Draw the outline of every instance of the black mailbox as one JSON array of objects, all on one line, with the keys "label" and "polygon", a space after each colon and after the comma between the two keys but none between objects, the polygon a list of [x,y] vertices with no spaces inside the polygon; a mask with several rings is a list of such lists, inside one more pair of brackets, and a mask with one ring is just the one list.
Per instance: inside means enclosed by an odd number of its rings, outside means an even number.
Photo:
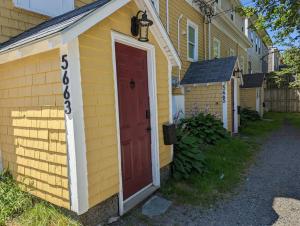
[{"label": "black mailbox", "polygon": [[177,142],[176,133],[176,128],[175,124],[165,123],[163,126],[164,143],[166,145],[172,145],[176,143]]}]

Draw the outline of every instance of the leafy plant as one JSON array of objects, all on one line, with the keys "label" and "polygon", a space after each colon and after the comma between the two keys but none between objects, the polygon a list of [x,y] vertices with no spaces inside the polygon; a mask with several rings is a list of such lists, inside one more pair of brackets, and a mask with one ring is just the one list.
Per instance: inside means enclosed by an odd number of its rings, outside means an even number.
[{"label": "leafy plant", "polygon": [[32,200],[29,194],[22,191],[20,188],[13,179],[11,175],[8,171],[4,171],[3,173],[0,173],[0,226],[5,225],[6,222],[14,217],[19,215],[32,206]]},{"label": "leafy plant", "polygon": [[261,118],[258,112],[253,110],[251,110],[247,108],[241,108],[240,112],[241,124],[243,126],[247,125],[248,121],[249,122],[259,121]]},{"label": "leafy plant", "polygon": [[183,131],[188,133],[197,138],[199,143],[202,144],[214,144],[218,141],[229,137],[229,133],[223,127],[223,125],[221,121],[217,119],[213,116],[209,114],[206,115],[202,113],[200,113],[192,117],[181,120],[180,125],[183,129]]},{"label": "leafy plant", "polygon": [[178,141],[174,148],[173,175],[175,179],[187,179],[193,172],[202,173],[204,166],[204,156],[200,149],[200,145],[197,138],[183,131],[182,128],[178,128],[176,132],[177,132],[177,139]]}]

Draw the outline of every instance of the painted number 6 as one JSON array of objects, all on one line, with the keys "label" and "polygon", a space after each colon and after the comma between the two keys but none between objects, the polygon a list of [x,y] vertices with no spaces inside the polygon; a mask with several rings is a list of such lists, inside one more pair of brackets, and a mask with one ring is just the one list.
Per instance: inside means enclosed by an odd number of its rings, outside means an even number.
[{"label": "painted number 6", "polygon": [[68,76],[68,70],[69,64],[67,59],[67,55],[66,54],[62,56],[62,63],[61,67],[63,71],[63,76],[62,81],[64,86],[64,90],[63,94],[65,101],[64,100],[65,110],[65,114],[71,114],[72,111],[71,106],[70,96],[71,97],[69,90],[69,84],[70,80]]}]

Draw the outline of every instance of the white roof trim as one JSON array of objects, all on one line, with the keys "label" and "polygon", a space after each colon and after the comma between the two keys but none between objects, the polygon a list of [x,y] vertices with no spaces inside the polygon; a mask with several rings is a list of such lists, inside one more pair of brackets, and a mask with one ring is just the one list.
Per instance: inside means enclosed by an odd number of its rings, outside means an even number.
[{"label": "white roof trim", "polygon": [[[101,7],[97,9],[93,12],[83,18],[78,20],[72,25],[61,32],[54,35],[55,37],[55,44],[52,44],[53,36],[47,36],[38,40],[31,40],[30,37],[15,44],[15,48],[11,49],[4,49],[2,53],[0,53],[0,64],[1,64],[35,54],[50,50],[56,48],[60,45],[66,44],[73,40],[81,34],[89,29],[93,26],[109,16],[132,0],[112,0],[112,1]],[[172,64],[172,66],[178,66],[180,69],[182,64],[177,52],[172,43],[170,38],[165,29],[156,11],[149,0],[135,0],[136,4],[141,8],[146,9],[150,18],[154,21],[154,25],[150,29],[158,43],[168,59]],[[43,44],[43,48],[34,51],[29,51],[29,49],[36,49],[32,46],[37,46]],[[44,46],[48,43],[47,47]],[[26,51],[23,50],[27,47]]]},{"label": "white roof trim", "polygon": [[168,59],[169,59],[173,66],[178,66],[181,70],[182,64],[181,60],[171,40],[158,15],[156,10],[152,4],[149,0],[135,0],[136,4],[141,8],[145,8],[147,10],[149,18],[153,20],[154,24],[154,26],[150,27],[151,32],[152,32],[155,37],[157,42],[164,51]]},{"label": "white roof trim", "polygon": [[119,9],[131,1],[129,0],[114,0],[97,9],[93,12],[88,15],[83,19],[72,25],[66,29],[62,31],[62,39],[64,44],[69,42],[91,28],[93,26],[109,16]]}]

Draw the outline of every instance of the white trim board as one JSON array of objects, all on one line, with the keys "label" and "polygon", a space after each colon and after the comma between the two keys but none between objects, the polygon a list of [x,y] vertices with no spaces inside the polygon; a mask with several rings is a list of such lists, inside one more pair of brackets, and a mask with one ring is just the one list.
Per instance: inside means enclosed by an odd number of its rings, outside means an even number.
[{"label": "white trim board", "polygon": [[[83,107],[82,90],[81,83],[80,60],[79,45],[77,37],[76,39],[61,48],[61,60],[63,55],[67,54],[67,58],[69,66],[67,70],[69,79],[68,89],[70,93],[70,99],[72,112],[69,114],[65,114],[66,131],[68,160],[68,173],[70,194],[71,210],[80,215],[88,211],[89,207],[88,196],[88,180],[86,151],[85,134]],[[62,69],[62,81],[65,70]],[[65,85],[63,85],[63,93],[65,90]]]},{"label": "white trim board", "polygon": [[222,82],[222,105],[223,117],[222,115],[223,123],[223,127],[226,129],[228,129],[228,92],[227,88],[228,86],[228,82]]},{"label": "white trim board", "polygon": [[238,78],[236,77],[234,77],[234,130],[233,128],[234,133],[238,133],[238,129],[239,125],[238,120]]},{"label": "white trim board", "polygon": [[116,63],[115,44],[116,42],[124,44],[129,46],[147,51],[148,69],[148,78],[149,96],[151,116],[150,121],[152,130],[151,131],[151,142],[152,164],[153,186],[160,187],[160,182],[159,147],[158,120],[157,104],[156,77],[156,68],[155,47],[148,43],[144,43],[140,42],[135,39],[119,33],[112,31],[111,35],[112,39],[112,49],[114,72],[114,83],[115,103],[117,138],[119,165],[119,211],[121,216],[125,213],[124,208],[124,203],[130,199],[124,200],[123,195],[121,156],[120,131],[118,96],[117,74]]}]

